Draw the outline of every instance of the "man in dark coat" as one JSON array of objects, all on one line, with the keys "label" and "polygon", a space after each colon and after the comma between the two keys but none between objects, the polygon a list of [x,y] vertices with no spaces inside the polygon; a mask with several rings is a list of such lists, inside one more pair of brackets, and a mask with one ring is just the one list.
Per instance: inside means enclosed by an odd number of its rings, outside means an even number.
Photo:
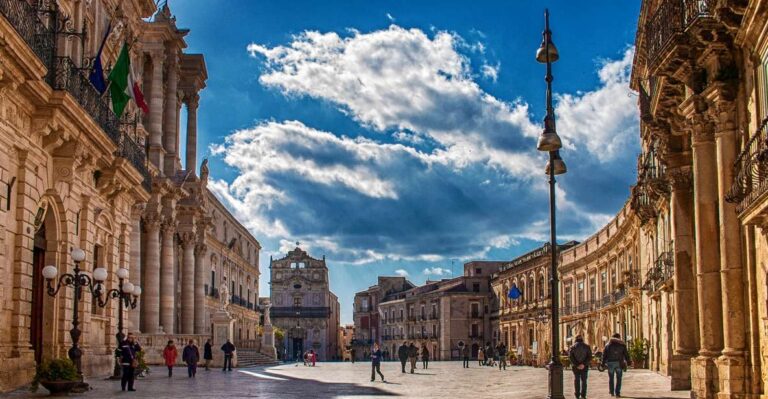
[{"label": "man in dark coat", "polygon": [[411,367],[410,371],[413,375],[415,368],[416,370],[416,364],[418,359],[419,351],[418,349],[413,342],[412,342],[408,348],[408,355],[410,362]]},{"label": "man in dark coat", "polygon": [[197,365],[200,359],[199,348],[195,345],[194,340],[190,339],[187,345],[183,348],[182,359],[187,365],[188,371],[188,377],[193,379],[196,375],[196,371]]},{"label": "man in dark coat", "polygon": [[576,398],[586,398],[587,392],[587,380],[589,368],[592,357],[592,351],[589,345],[585,344],[582,336],[578,334],[575,338],[575,343],[569,350],[569,358],[574,376],[574,385]]},{"label": "man in dark coat", "polygon": [[470,350],[469,346],[468,345],[464,345],[461,350],[462,351],[463,363],[463,368],[469,368]]},{"label": "man in dark coat", "polygon": [[506,370],[507,360],[507,350],[505,345],[502,341],[497,345],[496,349],[496,353],[499,359],[499,361],[498,365],[500,370],[502,369]]},{"label": "man in dark coat", "polygon": [[609,391],[612,396],[620,397],[623,371],[626,369],[629,358],[626,344],[621,339],[620,335],[617,333],[612,336],[609,342],[605,347],[602,356],[601,363],[608,369],[609,381]]},{"label": "man in dark coat", "polygon": [[135,391],[134,387],[134,383],[135,364],[138,359],[138,352],[142,349],[135,343],[133,334],[129,333],[126,339],[120,344],[120,363],[122,367],[121,387],[122,391],[128,390],[129,391]]},{"label": "man in dark coat", "polygon": [[408,360],[409,349],[406,342],[404,342],[398,349],[398,357],[401,363],[401,369],[402,373],[403,373],[407,372],[405,371],[406,363]]},{"label": "man in dark coat", "polygon": [[212,350],[211,339],[208,339],[205,344],[204,347],[204,352],[203,357],[205,361],[205,370],[208,371],[210,363],[213,359],[212,354]]},{"label": "man in dark coat", "polygon": [[233,354],[236,349],[229,339],[228,339],[224,345],[222,345],[221,349],[224,353],[224,363],[222,371],[232,371],[232,360]]}]

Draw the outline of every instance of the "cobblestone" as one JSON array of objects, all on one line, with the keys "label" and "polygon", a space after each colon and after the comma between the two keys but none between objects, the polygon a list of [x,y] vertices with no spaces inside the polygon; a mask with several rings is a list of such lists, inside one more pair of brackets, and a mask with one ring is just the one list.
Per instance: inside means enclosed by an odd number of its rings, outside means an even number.
[{"label": "cobblestone", "polygon": [[[415,374],[401,373],[399,363],[386,362],[381,366],[387,382],[370,382],[370,363],[318,363],[315,368],[292,364],[269,367],[241,369],[225,373],[220,370],[198,371],[197,379],[188,379],[184,368],[176,369],[174,378],[168,379],[163,368],[155,368],[150,376],[136,382],[137,393],[120,392],[118,381],[89,379],[94,389],[88,393],[71,396],[86,398],[120,397],[137,399],[181,397],[194,398],[360,398],[390,396],[410,398],[499,398],[503,397],[524,398],[545,398],[547,393],[547,371],[541,368],[511,367],[504,371],[488,367],[479,367],[475,361],[469,369],[463,369],[460,362],[432,362],[427,370],[417,369]],[[630,370],[624,377],[623,396],[629,398],[656,398],[661,399],[690,398],[689,391],[669,391],[669,378],[644,370]],[[607,374],[592,370],[589,377],[589,399],[608,399]],[[566,398],[573,398],[572,374],[566,370],[565,377]],[[45,396],[45,388],[36,394],[22,391],[13,392],[10,396],[20,398]]]}]

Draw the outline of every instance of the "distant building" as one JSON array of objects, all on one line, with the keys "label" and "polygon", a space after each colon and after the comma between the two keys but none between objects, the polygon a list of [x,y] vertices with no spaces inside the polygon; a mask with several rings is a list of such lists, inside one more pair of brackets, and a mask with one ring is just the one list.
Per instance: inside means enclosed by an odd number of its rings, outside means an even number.
[{"label": "distant building", "polygon": [[287,359],[294,359],[312,348],[318,354],[318,359],[323,361],[334,359],[338,349],[339,306],[337,297],[329,289],[328,269],[324,259],[314,259],[297,246],[282,259],[270,260],[271,302],[271,320],[274,325],[285,331],[283,346]]},{"label": "distant building", "polygon": [[385,296],[408,290],[416,286],[404,277],[384,277],[380,276],[376,285],[370,287],[366,290],[355,294],[353,315],[354,325],[354,336],[351,340],[350,345],[356,349],[356,360],[364,360],[365,351],[370,349],[374,342],[382,343],[381,317],[377,306]]},{"label": "distant building", "polygon": [[[470,345],[474,357],[481,345],[490,340],[490,313],[489,309],[492,299],[490,284],[491,275],[499,270],[503,262],[485,262],[479,261],[465,264],[463,276],[437,281],[428,281],[425,285],[404,290],[386,292],[378,303],[379,323],[374,325],[381,333],[382,347],[390,357],[396,355],[398,347],[405,342],[409,343],[413,342],[418,346],[426,345],[430,352],[432,359],[443,360],[459,359],[459,348],[465,345]],[[356,324],[356,329],[363,327]]]}]

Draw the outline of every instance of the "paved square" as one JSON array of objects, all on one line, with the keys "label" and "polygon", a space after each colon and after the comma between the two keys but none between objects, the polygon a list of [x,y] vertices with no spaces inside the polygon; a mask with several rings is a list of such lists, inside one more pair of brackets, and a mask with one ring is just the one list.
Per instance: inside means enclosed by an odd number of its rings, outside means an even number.
[{"label": "paved square", "polygon": [[[469,369],[463,369],[460,362],[432,362],[427,370],[417,369],[415,374],[401,374],[399,363],[386,362],[381,366],[387,382],[370,382],[370,363],[319,363],[315,368],[289,364],[265,368],[239,369],[225,374],[222,370],[198,371],[197,379],[187,379],[185,368],[176,368],[174,377],[169,380],[164,368],[154,368],[150,377],[138,380],[135,393],[120,392],[119,382],[89,379],[95,390],[74,397],[94,398],[117,397],[142,399],[180,397],[205,398],[359,398],[389,396],[412,398],[499,398],[503,397],[524,398],[545,398],[547,391],[547,373],[544,368],[512,367],[500,372],[497,368],[481,367],[474,361]],[[623,396],[629,398],[690,398],[689,391],[669,392],[669,378],[644,370],[630,370],[624,377]],[[589,378],[589,398],[599,399],[610,398],[607,391],[607,373],[592,371]],[[572,374],[566,370],[565,377],[566,398],[573,398]],[[13,393],[12,397],[43,397],[47,392],[43,388],[35,395],[21,390]]]}]

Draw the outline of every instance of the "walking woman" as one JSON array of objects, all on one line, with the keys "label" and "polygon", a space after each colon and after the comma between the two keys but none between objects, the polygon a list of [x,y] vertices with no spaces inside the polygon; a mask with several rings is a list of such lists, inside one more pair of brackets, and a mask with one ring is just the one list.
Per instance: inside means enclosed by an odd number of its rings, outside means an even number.
[{"label": "walking woman", "polygon": [[371,382],[375,382],[376,372],[381,378],[382,382],[386,382],[383,375],[380,370],[380,364],[382,356],[382,353],[378,344],[379,343],[374,343],[373,350],[371,354],[372,367]]},{"label": "walking woman", "polygon": [[178,357],[178,352],[174,344],[174,340],[169,340],[165,348],[164,348],[162,356],[163,356],[165,363],[168,369],[168,378],[172,377],[173,372],[173,368],[176,362],[176,358]]},{"label": "walking woman", "polygon": [[423,368],[426,369],[428,368],[429,358],[430,354],[427,348],[426,344],[422,344],[421,352],[423,365]]},{"label": "walking woman", "polygon": [[482,348],[479,348],[478,351],[478,355],[477,353],[479,365],[482,366],[485,364],[485,356],[484,352]]}]

